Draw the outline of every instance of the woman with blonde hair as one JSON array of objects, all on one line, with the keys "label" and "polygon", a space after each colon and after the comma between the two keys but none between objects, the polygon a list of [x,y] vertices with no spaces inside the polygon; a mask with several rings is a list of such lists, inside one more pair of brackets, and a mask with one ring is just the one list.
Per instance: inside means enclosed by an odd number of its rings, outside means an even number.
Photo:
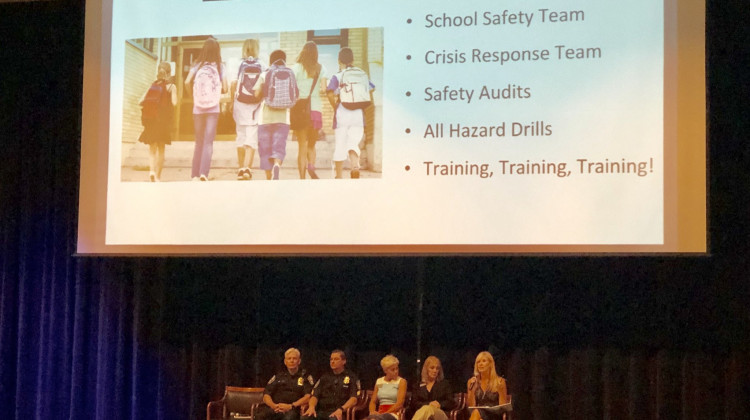
[{"label": "woman with blonde hair", "polygon": [[412,420],[426,420],[430,419],[439,420],[448,420],[446,412],[454,409],[455,403],[450,385],[444,378],[443,371],[440,360],[434,356],[429,356],[423,363],[421,375],[421,381],[418,387],[412,392],[412,406],[416,411]]},{"label": "woman with blonde hair", "polygon": [[399,376],[399,360],[394,356],[389,354],[384,357],[380,363],[385,375],[377,379],[369,406],[370,415],[365,419],[376,420],[400,420],[399,415],[404,405],[407,389],[407,381]]},{"label": "woman with blonde hair", "polygon": [[290,127],[294,132],[298,145],[298,155],[297,160],[300,179],[305,179],[307,171],[312,179],[318,179],[315,169],[316,152],[315,147],[319,131],[322,127],[322,102],[319,92],[321,86],[325,87],[327,83],[327,72],[325,67],[318,62],[318,48],[314,41],[308,41],[303,47],[297,58],[297,63],[291,67],[295,75],[299,91],[299,99],[290,112]]},{"label": "woman with blonde hair", "polygon": [[[467,405],[470,407],[494,406],[504,404],[508,402],[507,388],[505,379],[497,375],[494,359],[489,352],[485,351],[479,353],[475,360],[474,371],[474,376],[467,381]],[[501,415],[485,410],[481,410],[475,409],[471,411],[470,420],[499,420]]]}]

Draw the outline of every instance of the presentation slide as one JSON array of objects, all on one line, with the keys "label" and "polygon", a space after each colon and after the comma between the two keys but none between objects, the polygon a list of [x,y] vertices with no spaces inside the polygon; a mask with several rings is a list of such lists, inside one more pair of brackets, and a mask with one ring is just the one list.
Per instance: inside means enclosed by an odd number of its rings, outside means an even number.
[{"label": "presentation slide", "polygon": [[309,254],[519,254],[706,253],[706,167],[704,2],[668,0],[483,1],[235,0],[109,0],[87,7],[80,212],[78,252],[82,254],[236,254],[280,255]]}]

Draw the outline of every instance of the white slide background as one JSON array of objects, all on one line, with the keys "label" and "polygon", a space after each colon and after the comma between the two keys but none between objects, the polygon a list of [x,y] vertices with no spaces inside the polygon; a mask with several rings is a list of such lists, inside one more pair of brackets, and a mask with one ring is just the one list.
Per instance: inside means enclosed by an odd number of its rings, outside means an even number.
[{"label": "white slide background", "polygon": [[[662,244],[664,239],[663,107],[664,5],[654,0],[510,1],[355,1],[239,0],[204,2],[194,0],[113,0],[109,179],[106,230],[106,244],[251,244]],[[124,44],[126,39],[203,34],[276,32],[346,27],[383,27],[384,39],[383,85],[377,87],[382,98],[383,173],[380,179],[306,181],[129,183],[120,181]],[[549,50],[549,60],[475,63],[471,58],[473,51]],[[490,177],[428,174],[425,162],[489,164]],[[592,162],[646,162],[646,174],[581,172],[580,158]],[[448,125],[494,126],[506,123],[505,137],[450,138]],[[569,175],[509,173],[509,163],[565,163]],[[528,89],[528,98],[489,100],[477,98],[482,87],[501,89],[511,84]],[[473,16],[476,11],[480,21],[475,26],[427,28],[427,16]],[[533,14],[530,24],[483,25],[483,12],[500,15],[504,12]],[[430,101],[425,89],[445,89],[474,91],[472,100]],[[599,48],[600,58],[559,59],[557,45],[567,48]],[[428,64],[426,52],[464,52],[466,63]],[[549,127],[548,135],[511,135],[512,123],[531,124],[538,121]],[[583,11],[584,21],[550,22],[551,12]],[[428,127],[445,126],[443,137],[425,136]],[[542,22],[540,9],[548,9],[546,22]],[[237,194],[252,184],[251,194]]]}]

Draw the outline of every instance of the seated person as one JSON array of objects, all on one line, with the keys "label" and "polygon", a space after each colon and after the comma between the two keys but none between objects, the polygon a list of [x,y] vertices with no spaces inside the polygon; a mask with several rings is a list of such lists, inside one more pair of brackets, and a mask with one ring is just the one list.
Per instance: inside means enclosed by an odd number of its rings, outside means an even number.
[{"label": "seated person", "polygon": [[[467,406],[471,407],[474,406],[478,407],[483,406],[490,407],[508,403],[507,387],[505,379],[497,375],[494,360],[492,356],[489,352],[484,351],[479,353],[475,361],[474,372],[474,376],[467,381]],[[501,416],[499,413],[494,413],[488,410],[481,410],[475,409],[471,411],[469,420],[500,420]]]},{"label": "seated person", "polygon": [[426,420],[430,419],[439,420],[447,420],[448,418],[446,411],[450,411],[455,407],[455,403],[450,384],[445,380],[440,360],[434,356],[429,356],[425,361],[422,368],[420,385],[412,392],[411,407],[416,410],[412,420]]},{"label": "seated person", "polygon": [[321,376],[313,388],[308,408],[304,413],[304,419],[313,419],[326,420],[330,418],[341,420],[345,412],[357,403],[357,396],[360,390],[360,383],[356,375],[345,368],[346,362],[346,354],[341,350],[334,350],[330,357],[330,365],[331,371]]},{"label": "seated person", "polygon": [[401,420],[398,417],[404,405],[406,395],[407,385],[407,381],[399,376],[399,362],[397,358],[392,355],[387,355],[382,359],[380,363],[385,375],[377,379],[373,392],[369,407],[370,415],[365,419],[374,420]]},{"label": "seated person", "polygon": [[298,368],[301,361],[299,349],[291,348],[285,352],[284,363],[287,369],[273,376],[268,382],[265,388],[263,398],[264,405],[259,406],[257,416],[258,420],[300,420],[300,407],[308,402],[313,384],[313,378]]}]

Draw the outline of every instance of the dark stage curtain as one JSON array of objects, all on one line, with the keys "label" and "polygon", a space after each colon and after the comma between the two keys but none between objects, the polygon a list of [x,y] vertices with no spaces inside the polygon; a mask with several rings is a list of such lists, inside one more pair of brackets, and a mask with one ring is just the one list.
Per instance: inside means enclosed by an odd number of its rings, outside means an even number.
[{"label": "dark stage curtain", "polygon": [[0,272],[0,419],[204,419],[207,402],[221,397],[224,385],[261,386],[281,365],[283,349],[294,345],[303,351],[303,365],[315,375],[325,369],[329,350],[340,346],[349,352],[349,366],[360,372],[365,386],[373,386],[381,356],[390,351],[400,358],[402,375],[414,383],[420,357],[438,355],[455,390],[463,390],[478,350],[491,349],[514,397],[516,419],[750,419],[750,301],[748,244],[748,99],[747,7],[738,3],[709,1],[709,65],[711,232],[711,255],[703,257],[495,258],[121,258],[75,257],[83,38],[83,1],[58,1],[0,4]]}]

